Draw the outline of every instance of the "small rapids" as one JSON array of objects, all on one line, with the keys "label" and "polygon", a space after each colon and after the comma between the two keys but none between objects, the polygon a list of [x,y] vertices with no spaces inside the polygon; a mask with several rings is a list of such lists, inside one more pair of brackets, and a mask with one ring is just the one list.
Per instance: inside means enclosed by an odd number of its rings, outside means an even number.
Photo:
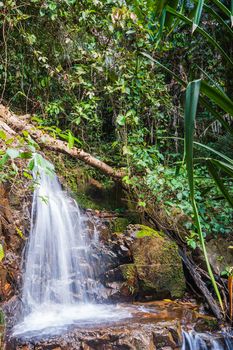
[{"label": "small rapids", "polygon": [[95,269],[89,262],[92,243],[98,243],[98,232],[89,232],[85,215],[81,214],[77,203],[64,192],[56,176],[51,172],[39,171],[34,176],[37,185],[34,192],[31,215],[31,227],[29,240],[26,253],[26,263],[23,284],[22,300],[23,308],[21,321],[13,328],[13,335],[20,335],[41,333],[43,331],[52,333],[63,327],[80,322],[90,322],[94,323],[113,319],[116,320],[130,317],[129,312],[110,305],[97,304],[96,301],[101,284],[95,280]]},{"label": "small rapids", "polygon": [[182,350],[232,350],[233,348],[233,336],[229,333],[222,334],[214,336],[207,333],[197,333],[193,331],[191,332],[183,332],[183,339]]}]

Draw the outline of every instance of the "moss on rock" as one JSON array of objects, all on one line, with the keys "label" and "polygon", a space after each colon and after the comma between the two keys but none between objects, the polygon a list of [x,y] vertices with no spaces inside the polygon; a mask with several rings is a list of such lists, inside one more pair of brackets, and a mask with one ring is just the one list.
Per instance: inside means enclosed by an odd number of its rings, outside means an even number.
[{"label": "moss on rock", "polygon": [[112,225],[112,232],[121,232],[125,231],[127,227],[129,224],[129,219],[125,217],[117,217],[113,220]]},{"label": "moss on rock", "polygon": [[182,262],[178,252],[178,248],[176,244],[169,239],[163,234],[143,225],[129,225],[130,236],[134,238],[130,249],[133,257],[135,273],[138,281],[139,291],[142,295],[144,293],[154,295],[155,298],[167,298],[165,297],[177,298],[182,297],[185,290],[185,280],[183,272]]},{"label": "moss on rock", "polygon": [[164,233],[162,232],[157,231],[147,226],[143,225],[137,225],[138,227],[138,231],[136,232],[136,236],[137,238],[150,237],[164,237]]},{"label": "moss on rock", "polygon": [[138,292],[138,287],[137,272],[135,264],[125,264],[120,266],[121,271],[124,278],[126,282],[125,283],[131,295],[132,294],[137,294]]}]

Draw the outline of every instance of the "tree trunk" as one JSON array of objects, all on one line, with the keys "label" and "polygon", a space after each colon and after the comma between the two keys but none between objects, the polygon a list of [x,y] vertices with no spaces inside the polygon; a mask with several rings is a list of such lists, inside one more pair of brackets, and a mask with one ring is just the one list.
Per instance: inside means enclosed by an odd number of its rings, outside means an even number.
[{"label": "tree trunk", "polygon": [[36,142],[40,147],[67,154],[72,157],[78,159],[95,168],[117,181],[121,181],[122,177],[124,176],[124,172],[120,170],[115,169],[81,149],[74,147],[69,149],[67,142],[56,139],[40,130],[33,125],[28,122],[27,118],[17,116],[11,112],[10,112],[8,108],[0,104],[0,118],[11,128],[18,133],[22,133],[25,129]]}]

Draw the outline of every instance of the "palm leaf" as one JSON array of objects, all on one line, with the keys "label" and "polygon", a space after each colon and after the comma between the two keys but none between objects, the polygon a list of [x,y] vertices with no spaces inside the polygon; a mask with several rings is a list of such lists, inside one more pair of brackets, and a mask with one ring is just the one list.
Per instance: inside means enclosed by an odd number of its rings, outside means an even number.
[{"label": "palm leaf", "polygon": [[[165,26],[169,28],[170,28],[173,22],[173,16],[169,13],[167,13],[165,22]],[[168,5],[176,10],[179,2],[179,0],[169,0],[168,3]]]},{"label": "palm leaf", "polygon": [[195,13],[194,20],[192,26],[192,34],[198,26],[200,21],[201,16],[204,3],[204,0],[198,0],[198,1]]},{"label": "palm leaf", "polygon": [[157,37],[158,41],[161,39],[163,32],[165,22],[166,16],[166,8],[165,6],[162,12],[162,16],[161,14],[160,19],[159,21],[160,25]]},{"label": "palm leaf", "polygon": [[[196,31],[206,38],[206,39],[213,47],[219,51],[226,60],[227,61],[231,64],[229,65],[233,65],[233,61],[231,59],[221,46],[217,43],[215,39],[210,36],[207,32],[198,26],[196,29]],[[193,23],[189,18],[178,12],[169,6],[166,6],[166,8],[167,12],[168,12],[174,15],[174,16],[183,20],[183,22],[192,26]]]},{"label": "palm leaf", "polygon": [[161,15],[163,11],[166,6],[166,5],[168,2],[168,0],[159,0],[161,1],[157,1],[156,9],[156,13],[155,11],[156,15],[162,16]]},{"label": "palm leaf", "polygon": [[203,106],[206,107],[206,108],[215,119],[219,121],[224,128],[233,136],[233,130],[232,128],[224,118],[218,113],[216,111],[209,102],[207,99],[202,96],[200,96],[200,101]]},{"label": "palm leaf", "polygon": [[[232,30],[220,15],[215,11],[214,10],[214,9],[206,4],[204,4],[204,8],[206,11],[207,12],[211,14],[224,28],[233,36],[233,32]],[[232,0],[232,4],[233,4],[233,0]]]},{"label": "palm leaf", "polygon": [[189,187],[190,191],[190,196],[193,209],[195,223],[196,225],[200,241],[208,272],[209,276],[218,299],[222,310],[224,310],[223,305],[222,299],[217,285],[209,262],[205,244],[205,242],[201,226],[199,214],[195,199],[194,187],[193,164],[193,149],[194,141],[193,143],[194,131],[194,127],[197,109],[200,90],[201,84],[201,79],[190,82],[186,90],[185,111],[185,118],[184,116],[185,124],[184,130],[185,134],[185,156]]},{"label": "palm leaf", "polygon": [[228,163],[223,162],[216,159],[210,159],[210,161],[214,164],[220,169],[224,171],[226,173],[231,177],[233,178],[233,165]]},{"label": "palm leaf", "polygon": [[188,84],[188,86],[186,90],[185,113],[184,117],[185,121],[184,122],[185,128],[184,133],[185,131],[185,155],[188,177],[190,192],[191,197],[194,197],[194,193],[193,172],[193,143],[194,125],[197,108],[201,84],[201,80],[197,80]]},{"label": "palm leaf", "polygon": [[233,0],[231,0],[231,12],[230,16],[231,20],[231,26],[233,26]]},{"label": "palm leaf", "polygon": [[196,145],[205,149],[218,156],[228,162],[232,165],[233,165],[233,160],[222,153],[204,144],[200,143],[196,141],[194,141],[194,145]]},{"label": "palm leaf", "polygon": [[227,113],[228,113],[233,116],[233,103],[231,99],[221,90],[220,90],[215,87],[211,86],[204,80],[202,80],[201,87],[201,91],[207,96],[220,107]]},{"label": "palm leaf", "polygon": [[213,3],[220,9],[222,9],[220,10],[230,18],[231,14],[231,13],[228,9],[221,1],[217,0],[212,0]]},{"label": "palm leaf", "polygon": [[[220,114],[215,111],[215,110],[211,105],[204,97],[200,96],[200,101],[205,108],[210,112],[210,114],[214,116],[216,120],[218,120],[225,129],[233,135],[233,131],[231,127],[230,126]],[[183,80],[175,73],[168,68],[160,62],[148,54],[144,52],[141,52],[142,55],[158,65],[165,71],[170,75],[175,78],[177,82],[186,87],[187,83]],[[202,84],[201,87],[203,93],[208,92],[210,97],[215,96],[214,91],[211,93],[212,90],[207,88],[207,85],[209,88],[209,86],[205,81],[205,84]],[[223,101],[218,101],[223,96],[224,101],[228,101],[230,100],[224,92],[223,95],[218,96],[217,91],[215,101],[217,101],[222,105],[226,108],[225,103],[221,102]],[[227,108],[229,109],[229,105]]]},{"label": "palm leaf", "polygon": [[187,86],[187,83],[183,80],[176,74],[168,68],[162,64],[162,63],[155,59],[151,56],[148,54],[144,52],[141,52],[142,55],[158,65],[170,75],[174,77],[181,85],[186,86]]},{"label": "palm leaf", "polygon": [[233,198],[229,193],[229,192],[225,186],[222,180],[218,174],[217,170],[213,163],[212,164],[211,160],[208,160],[207,162],[207,166],[209,171],[215,182],[217,186],[221,192],[232,208],[233,208]]}]

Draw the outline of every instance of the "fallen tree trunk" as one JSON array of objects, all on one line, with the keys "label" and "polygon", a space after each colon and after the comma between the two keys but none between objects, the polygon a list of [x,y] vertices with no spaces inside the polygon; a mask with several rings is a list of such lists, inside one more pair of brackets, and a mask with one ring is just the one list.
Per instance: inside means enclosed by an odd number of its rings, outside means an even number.
[{"label": "fallen tree trunk", "polygon": [[15,115],[14,113],[10,112],[8,108],[0,104],[0,118],[11,128],[18,133],[22,133],[25,129],[40,147],[49,149],[53,151],[64,153],[74,158],[78,159],[95,168],[117,181],[121,181],[122,177],[124,176],[124,172],[120,170],[116,170],[104,162],[96,158],[90,154],[81,149],[74,147],[69,149],[67,142],[56,139],[40,130],[33,125],[29,123],[27,119]]}]

